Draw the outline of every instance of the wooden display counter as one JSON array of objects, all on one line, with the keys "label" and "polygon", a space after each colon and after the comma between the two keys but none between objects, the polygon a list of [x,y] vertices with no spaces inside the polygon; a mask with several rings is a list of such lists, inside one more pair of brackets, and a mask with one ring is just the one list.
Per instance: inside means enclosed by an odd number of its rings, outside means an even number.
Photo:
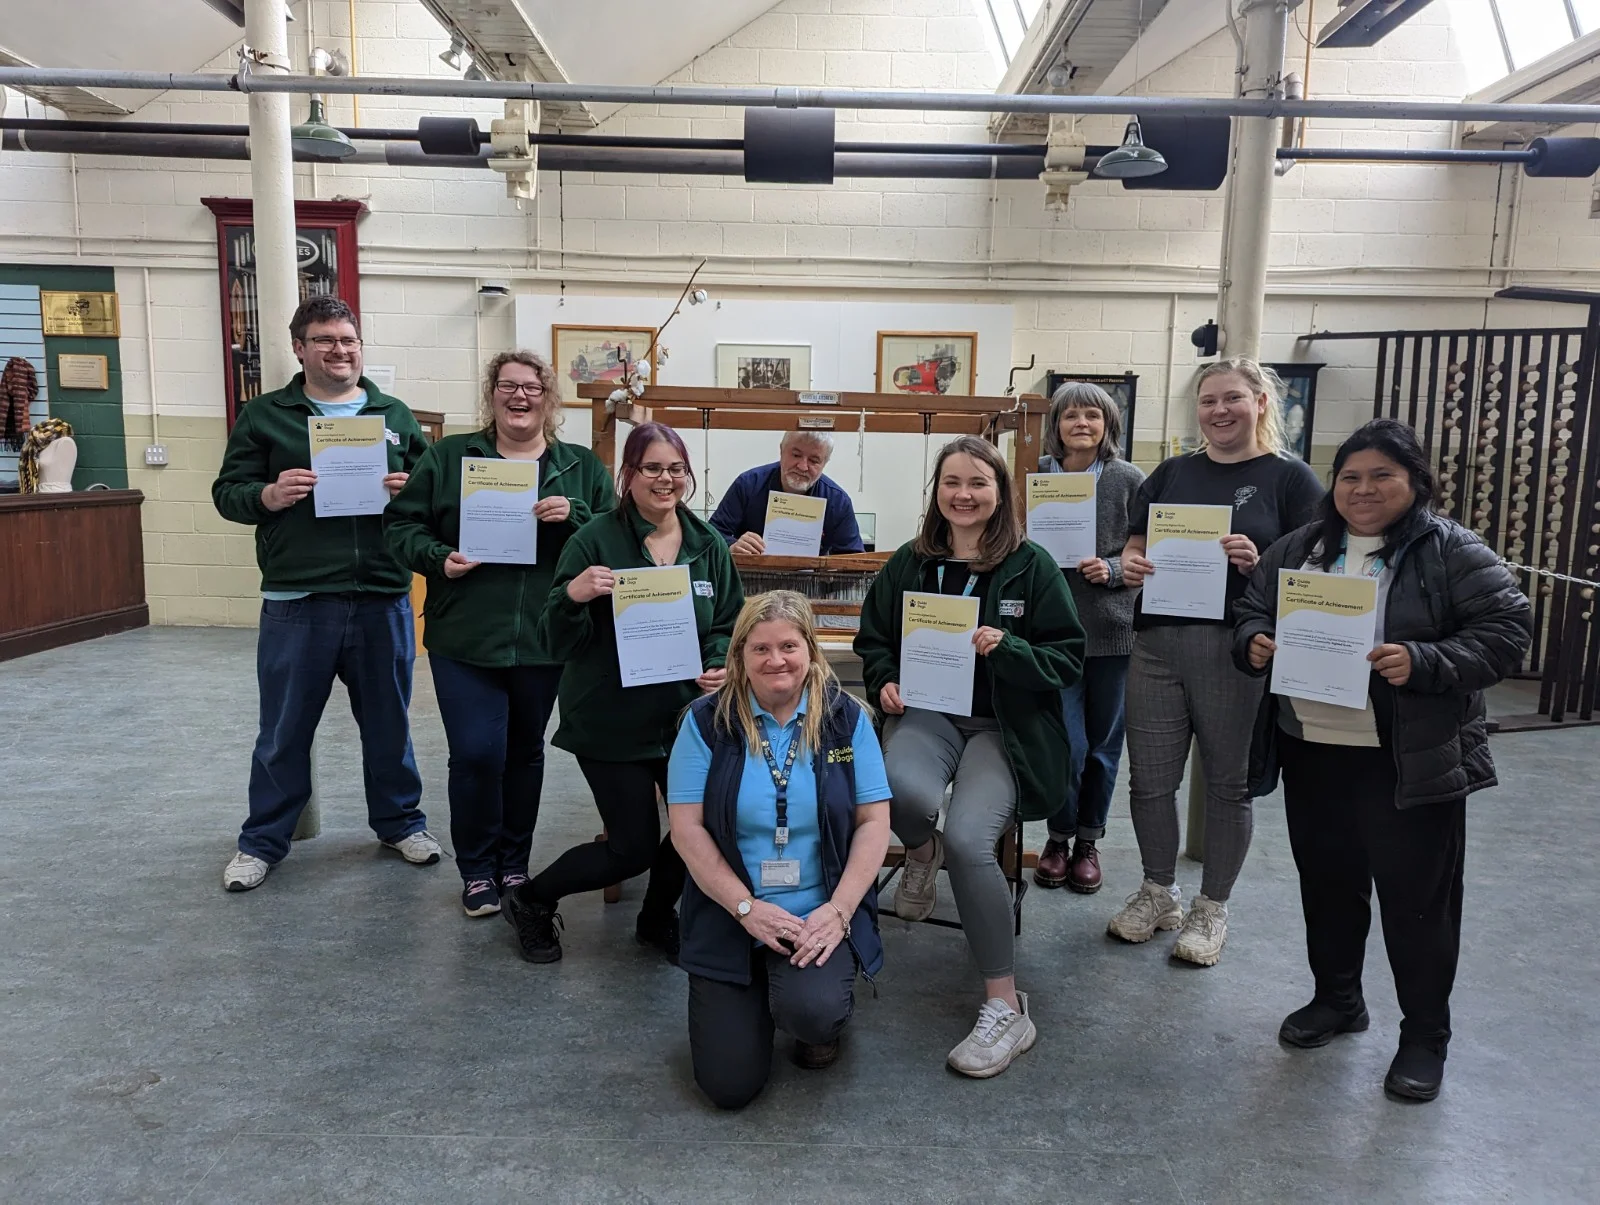
[{"label": "wooden display counter", "polygon": [[138,490],[99,490],[49,494],[0,495],[0,661],[149,624],[140,511],[144,496]]}]

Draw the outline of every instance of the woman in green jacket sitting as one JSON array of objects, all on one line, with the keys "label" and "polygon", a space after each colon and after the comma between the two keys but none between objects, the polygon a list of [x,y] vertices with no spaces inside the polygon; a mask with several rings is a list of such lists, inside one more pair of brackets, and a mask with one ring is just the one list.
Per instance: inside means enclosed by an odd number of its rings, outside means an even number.
[{"label": "woman in green jacket sitting", "polygon": [[[922,921],[934,911],[937,870],[948,869],[960,921],[985,985],[985,1000],[973,1030],[947,1057],[951,1068],[978,1079],[997,1075],[1037,1040],[1025,993],[1017,992],[1013,964],[1014,924],[1012,895],[997,858],[997,845],[1018,819],[1043,820],[1056,812],[1069,770],[1069,749],[1059,692],[1079,679],[1085,639],[1069,591],[1051,555],[1027,540],[1005,462],[991,443],[962,435],[942,448],[931,479],[934,495],[918,537],[894,553],[868,591],[856,647],[870,701],[888,716],[884,741],[893,828],[907,846],[907,860],[894,897],[899,916]],[[976,664],[969,711],[947,713],[907,704],[901,693],[901,635],[906,592],[977,597]],[[950,785],[954,785],[943,834],[936,825]]]},{"label": "woman in green jacket sitting", "polygon": [[[498,913],[501,894],[526,880],[544,773],[544,732],[554,704],[561,670],[558,660],[537,647],[535,632],[561,550],[580,525],[616,504],[609,473],[590,450],[557,440],[561,411],[554,371],[539,357],[523,350],[493,356],[484,370],[480,430],[444,438],[425,451],[405,486],[385,511],[385,536],[395,559],[427,579],[424,640],[449,749],[449,791],[452,842],[464,885],[462,903],[468,917]],[[462,463],[479,457],[539,463],[536,560],[532,564],[478,563],[459,552]]]},{"label": "woman in green jacket sitting", "polygon": [[[562,956],[556,907],[564,896],[607,887],[650,870],[650,880],[636,926],[636,937],[676,961],[679,929],[676,905],[683,888],[685,868],[669,837],[663,842],[656,793],[666,794],[668,758],[682,712],[696,698],[721,686],[732,629],[743,602],[743,591],[725,540],[683,504],[696,485],[686,449],[678,434],[665,424],[643,423],[632,431],[623,448],[618,508],[587,523],[564,548],[540,622],[540,641],[566,664],[559,691],[560,724],[552,742],[575,755],[607,828],[606,840],[576,845],[505,898],[507,920],[514,926],[521,955],[531,962],[553,962]],[[622,571],[676,565],[687,566],[702,668],[697,678],[623,685],[611,595]]]}]

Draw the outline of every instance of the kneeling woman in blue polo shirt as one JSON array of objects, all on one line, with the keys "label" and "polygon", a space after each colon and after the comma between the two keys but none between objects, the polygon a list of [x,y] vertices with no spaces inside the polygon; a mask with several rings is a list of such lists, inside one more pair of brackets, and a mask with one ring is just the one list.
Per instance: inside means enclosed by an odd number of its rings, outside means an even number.
[{"label": "kneeling woman in blue polo shirt", "polygon": [[759,1095],[770,1073],[774,1029],[780,1027],[795,1038],[794,1062],[807,1069],[827,1067],[836,1057],[840,1032],[852,1014],[856,970],[873,976],[883,963],[873,887],[889,841],[889,793],[882,755],[867,709],[842,690],[818,647],[809,603],[797,592],[775,591],[748,599],[735,622],[723,689],[692,704],[677,736],[669,764],[668,797],[672,838],[689,871],[682,902],[680,964],[690,974],[689,1033],[695,1080],[716,1106],[734,1110]]}]

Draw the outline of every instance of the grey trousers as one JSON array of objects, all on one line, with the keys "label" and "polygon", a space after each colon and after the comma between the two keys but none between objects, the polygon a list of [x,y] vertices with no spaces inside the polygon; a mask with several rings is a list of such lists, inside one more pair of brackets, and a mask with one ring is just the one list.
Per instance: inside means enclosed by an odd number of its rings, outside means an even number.
[{"label": "grey trousers", "polygon": [[995,854],[997,844],[1013,823],[1017,803],[1015,782],[996,721],[955,716],[909,708],[903,716],[890,718],[886,727],[885,764],[892,796],[891,825],[907,847],[918,847],[932,838],[947,787],[953,787],[944,829],[945,861],[962,927],[979,970],[986,980],[1010,977],[1014,967],[1014,923],[1011,890]]},{"label": "grey trousers", "polygon": [[1174,883],[1180,839],[1177,798],[1193,736],[1206,774],[1204,867],[1200,889],[1209,899],[1227,901],[1248,852],[1252,831],[1252,810],[1248,787],[1248,759],[1254,723],[1266,680],[1245,675],[1231,661],[1232,628],[1222,623],[1149,628],[1136,633],[1127,686],[1126,725],[1131,815],[1146,878],[1165,887]]}]

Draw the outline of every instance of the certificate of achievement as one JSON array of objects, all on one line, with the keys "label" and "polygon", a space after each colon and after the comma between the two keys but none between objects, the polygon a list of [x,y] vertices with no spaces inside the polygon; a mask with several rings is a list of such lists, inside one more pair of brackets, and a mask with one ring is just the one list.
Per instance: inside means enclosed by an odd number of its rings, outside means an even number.
[{"label": "certificate of achievement", "polygon": [[472,562],[535,564],[538,526],[532,510],[539,497],[539,461],[488,458],[462,458],[461,474],[459,551]]},{"label": "certificate of achievement", "polygon": [[318,476],[313,491],[315,516],[331,517],[381,514],[390,499],[382,480],[389,473],[384,420],[380,415],[339,418],[309,417],[308,422],[312,471]]},{"label": "certificate of achievement", "polygon": [[1366,659],[1376,642],[1378,580],[1371,577],[1285,569],[1279,571],[1276,649],[1272,662],[1271,691],[1277,694],[1362,710],[1368,703],[1370,664]]},{"label": "certificate of achievement", "polygon": [[613,616],[622,686],[626,687],[694,679],[703,671],[688,565],[617,570],[612,595]]},{"label": "certificate of achievement", "polygon": [[817,557],[820,553],[827,499],[770,490],[762,539],[767,555]]},{"label": "certificate of achievement", "polygon": [[1231,506],[1153,504],[1149,510],[1146,556],[1156,568],[1143,582],[1142,608],[1144,613],[1217,620],[1225,618],[1227,575],[1231,568],[1219,539],[1230,532],[1232,512]]},{"label": "certificate of achievement", "polygon": [[972,642],[979,620],[979,598],[970,596],[949,596],[931,593],[911,592],[904,593],[899,688],[904,705],[956,715],[971,716],[972,692],[977,654]]},{"label": "certificate of achievement", "polygon": [[1058,566],[1075,568],[1084,558],[1096,557],[1096,480],[1093,472],[1028,474],[1026,479],[1027,537],[1050,552]]}]

